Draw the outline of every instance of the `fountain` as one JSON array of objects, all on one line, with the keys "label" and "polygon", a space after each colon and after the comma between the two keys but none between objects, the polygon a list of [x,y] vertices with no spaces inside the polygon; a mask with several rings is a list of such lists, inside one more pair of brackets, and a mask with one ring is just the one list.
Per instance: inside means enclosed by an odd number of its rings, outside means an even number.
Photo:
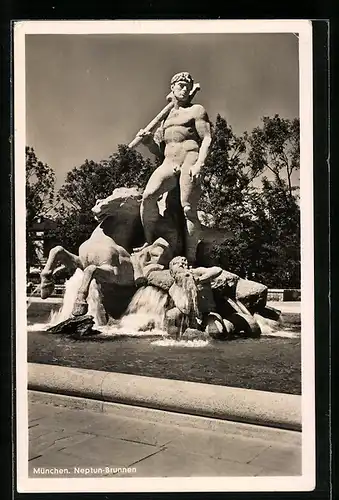
[{"label": "fountain", "polygon": [[222,340],[239,333],[254,337],[260,336],[261,330],[254,313],[265,316],[267,295],[267,286],[244,279],[215,265],[211,259],[211,248],[230,237],[229,232],[202,224],[209,217],[197,211],[198,200],[201,194],[200,173],[211,143],[210,124],[204,107],[190,102],[200,87],[188,72],[180,72],[171,79],[171,91],[167,98],[170,102],[130,144],[131,148],[142,141],[163,162],[152,174],[143,193],[139,188],[118,188],[106,199],[98,200],[92,210],[99,223],[88,240],[80,246],[78,256],[59,246],[51,249],[46,265],[41,274],[41,299],[51,296],[58,272],[66,267],[75,274],[67,285],[63,307],[49,331],[62,333],[72,331],[81,335],[93,334],[93,326],[104,331],[130,329],[140,332],[159,331],[178,342],[211,339]]},{"label": "fountain", "polygon": [[[76,336],[83,335],[143,335],[162,336],[162,341],[171,344],[178,342],[193,346],[202,345],[213,339],[222,340],[241,334],[258,338],[263,327],[266,332],[277,330],[276,321],[267,319],[266,308],[267,289],[264,285],[246,280],[215,265],[207,266],[211,242],[219,242],[230,236],[219,229],[201,226],[196,265],[190,266],[183,252],[178,215],[168,210],[168,205],[173,209],[177,192],[158,202],[166,206],[157,223],[157,238],[152,244],[133,250],[134,246],[140,242],[141,227],[139,209],[142,193],[136,188],[118,188],[108,198],[98,201],[92,209],[99,223],[91,236],[79,249],[79,257],[60,247],[52,249],[45,267],[41,274],[41,298],[46,298],[52,293],[55,280],[61,269],[68,268],[73,274],[66,283],[63,303],[59,311],[53,314],[43,329],[53,333],[72,333]],[[108,254],[115,266],[100,263]],[[201,219],[206,219],[203,214],[199,213]],[[198,264],[204,261],[204,267]]]}]

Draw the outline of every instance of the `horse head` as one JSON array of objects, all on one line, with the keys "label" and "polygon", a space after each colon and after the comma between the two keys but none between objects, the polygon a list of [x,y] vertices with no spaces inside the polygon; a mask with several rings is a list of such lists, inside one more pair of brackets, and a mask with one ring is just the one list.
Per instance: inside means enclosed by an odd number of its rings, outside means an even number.
[{"label": "horse head", "polygon": [[131,188],[121,187],[115,189],[111,195],[104,199],[98,199],[95,205],[92,209],[93,214],[98,221],[101,222],[107,217],[112,216],[123,219],[127,218],[136,218],[139,214],[140,206],[142,198],[142,192],[139,188],[133,187]]}]

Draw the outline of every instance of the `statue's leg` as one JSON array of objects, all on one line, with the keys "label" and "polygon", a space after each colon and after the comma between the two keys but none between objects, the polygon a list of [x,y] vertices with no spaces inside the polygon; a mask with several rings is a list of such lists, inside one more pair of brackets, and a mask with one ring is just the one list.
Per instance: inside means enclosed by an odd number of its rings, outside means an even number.
[{"label": "statue's leg", "polygon": [[62,268],[68,268],[72,270],[78,268],[82,268],[82,264],[80,258],[74,254],[66,250],[61,246],[56,246],[50,250],[48,258],[45,266],[40,275],[41,279],[41,298],[45,299],[50,296],[54,289],[54,275]]},{"label": "statue's leg", "polygon": [[165,159],[162,165],[157,168],[150,177],[145,189],[140,209],[141,220],[143,225],[146,242],[150,244],[153,243],[154,228],[159,216],[157,201],[162,194],[173,189],[176,185],[175,164],[171,161]]},{"label": "statue's leg", "polygon": [[87,299],[89,291],[89,287],[92,280],[94,276],[94,273],[97,267],[96,265],[90,265],[85,268],[83,277],[82,282],[77,294],[76,300],[74,304],[72,312],[74,316],[80,316],[86,314],[88,310],[88,306]]},{"label": "statue's leg", "polygon": [[[93,278],[99,283],[115,284],[120,285],[133,285],[133,272],[126,272],[126,267],[121,266],[121,270],[117,265],[105,264],[99,265],[101,266],[90,265],[85,268],[82,282],[77,295],[73,310],[73,315],[77,316],[86,314],[88,310],[88,305],[87,301],[90,284]],[[132,278],[128,278],[129,274]]]},{"label": "statue's leg", "polygon": [[185,244],[186,248],[186,256],[190,265],[194,265],[196,260],[196,252],[201,233],[201,227],[197,213],[197,208],[201,193],[201,186],[199,180],[192,181],[192,180],[189,174],[191,166],[196,162],[197,156],[197,152],[190,152],[187,155],[181,170],[180,181],[180,199],[184,212],[186,224],[186,240]]}]

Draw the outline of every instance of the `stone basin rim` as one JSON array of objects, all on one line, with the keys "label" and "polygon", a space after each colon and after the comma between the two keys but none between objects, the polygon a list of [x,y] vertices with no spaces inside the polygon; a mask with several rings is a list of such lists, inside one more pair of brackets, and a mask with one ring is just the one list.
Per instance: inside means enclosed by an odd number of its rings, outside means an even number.
[{"label": "stone basin rim", "polygon": [[302,430],[301,415],[301,400],[303,396],[208,384],[134,375],[115,372],[109,372],[36,363],[28,363],[28,389],[48,393],[79,397],[106,402],[116,403],[212,418],[298,431]]}]

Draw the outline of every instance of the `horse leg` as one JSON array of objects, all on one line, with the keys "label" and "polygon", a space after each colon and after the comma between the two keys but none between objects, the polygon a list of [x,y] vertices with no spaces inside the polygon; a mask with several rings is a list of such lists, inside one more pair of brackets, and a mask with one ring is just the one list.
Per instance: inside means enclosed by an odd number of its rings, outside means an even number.
[{"label": "horse leg", "polygon": [[99,266],[93,264],[86,267],[84,271],[84,275],[81,286],[78,292],[77,297],[73,309],[73,315],[78,316],[86,314],[88,311],[88,305],[87,300],[89,291],[90,284],[93,278],[99,283],[117,284],[121,284],[121,275],[117,266],[106,264]]},{"label": "horse leg", "polygon": [[57,246],[52,248],[50,252],[45,266],[40,275],[41,279],[41,298],[44,299],[50,296],[54,289],[54,277],[56,272],[61,269],[61,266],[73,269],[79,268],[83,268],[80,258],[74,254],[66,250],[61,246]]},{"label": "horse leg", "polygon": [[72,314],[75,316],[80,316],[85,314],[88,312],[88,308],[87,297],[88,297],[90,284],[94,276],[95,270],[96,272],[97,266],[93,264],[85,268],[83,277],[82,282],[77,294],[76,300],[74,304]]}]

